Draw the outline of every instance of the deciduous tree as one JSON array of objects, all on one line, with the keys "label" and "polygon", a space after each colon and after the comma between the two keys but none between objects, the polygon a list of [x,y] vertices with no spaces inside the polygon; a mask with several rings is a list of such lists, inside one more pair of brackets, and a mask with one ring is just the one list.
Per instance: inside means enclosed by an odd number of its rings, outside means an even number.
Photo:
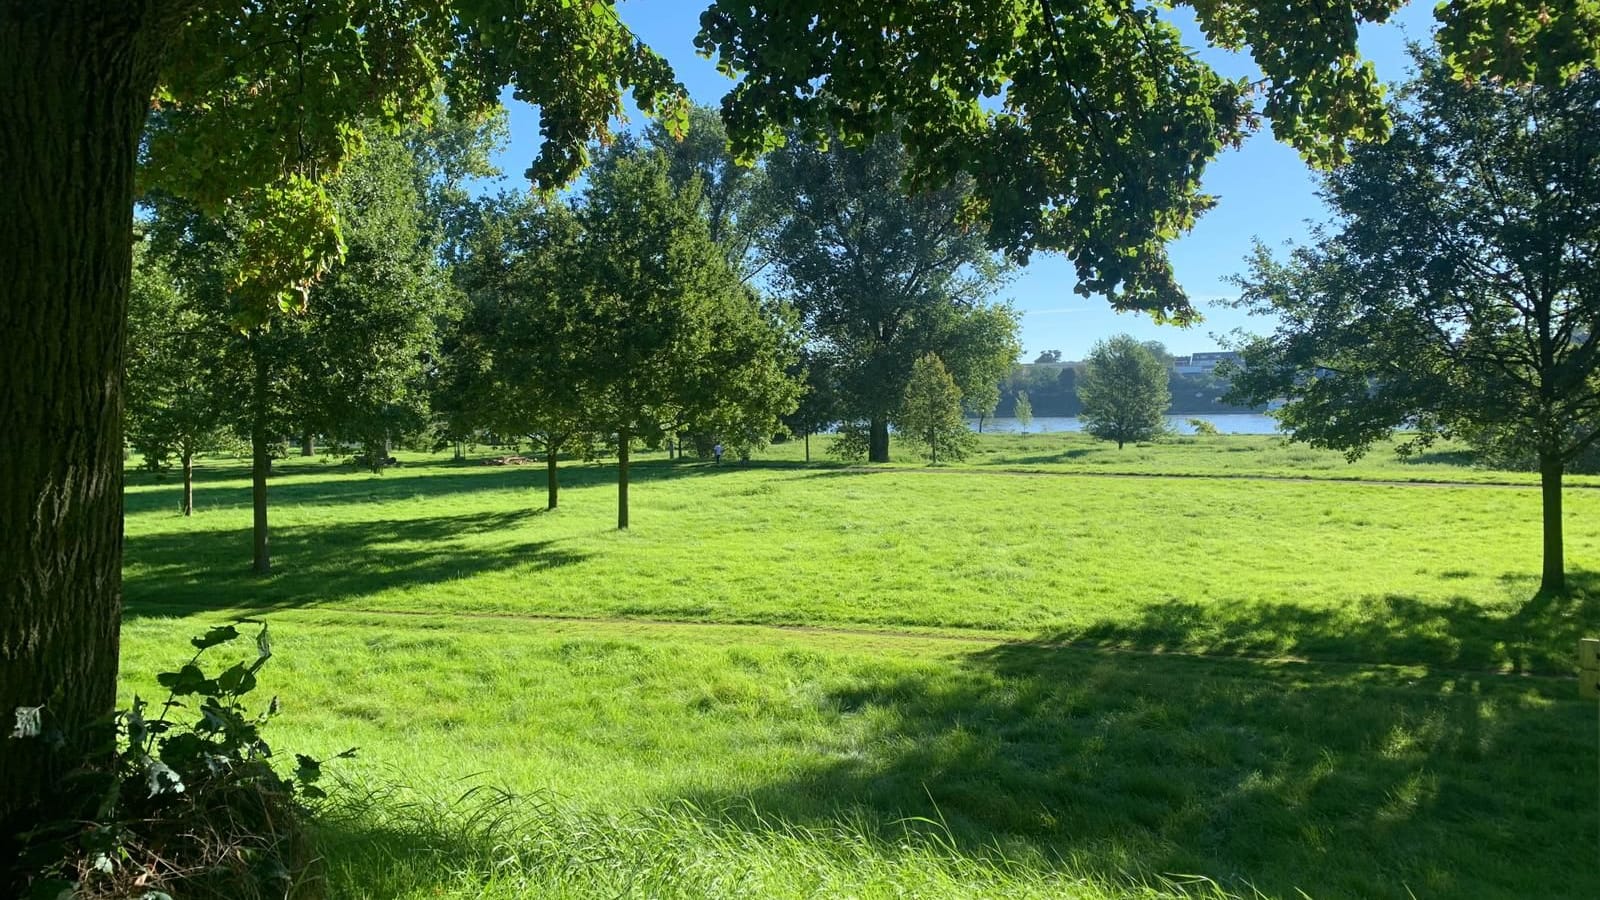
[{"label": "deciduous tree", "polygon": [[1425,444],[1438,435],[1460,435],[1531,457],[1541,475],[1544,520],[1542,590],[1563,590],[1562,478],[1566,464],[1600,441],[1600,217],[1600,78],[1591,72],[1558,86],[1530,88],[1455,79],[1439,60],[1419,56],[1420,74],[1394,105],[1395,131],[1388,143],[1363,148],[1325,179],[1324,194],[1337,218],[1283,262],[1259,248],[1242,280],[1244,307],[1277,317],[1275,333],[1245,345],[1246,367],[1235,375],[1234,394],[1255,402],[1287,397],[1280,419],[1294,439],[1358,455],[1399,427],[1415,430],[1407,446]]},{"label": "deciduous tree", "polygon": [[668,161],[662,154],[641,152],[621,155],[594,173],[575,211],[581,233],[567,266],[573,280],[571,341],[579,356],[574,364],[584,416],[599,431],[614,436],[618,457],[618,528],[629,527],[629,456],[634,439],[659,442],[673,425],[738,427],[740,435],[775,433],[780,416],[793,410],[798,390],[785,371],[791,362],[774,322],[728,264],[721,247],[712,241],[701,209],[698,179],[676,189],[668,177]]},{"label": "deciduous tree", "polygon": [[1081,418],[1088,433],[1103,439],[1116,441],[1120,450],[1126,442],[1152,440],[1165,430],[1165,414],[1170,404],[1167,369],[1147,344],[1142,344],[1127,334],[1096,342],[1092,349],[1083,374],[1077,381],[1077,392],[1082,404]]},{"label": "deciduous tree", "polygon": [[967,427],[962,412],[962,392],[937,355],[928,353],[915,362],[901,402],[895,413],[894,424],[898,432],[914,445],[926,451],[931,462],[937,463],[942,453],[946,459],[959,460],[965,457],[973,442],[973,435]]},{"label": "deciduous tree", "polygon": [[[889,460],[889,421],[903,397],[915,361],[930,352],[941,352],[963,390],[999,381],[1016,355],[1015,320],[1007,308],[989,303],[1001,275],[1001,264],[986,247],[982,233],[963,220],[967,183],[907,196],[899,188],[907,173],[908,158],[899,141],[888,135],[859,150],[836,143],[824,151],[796,143],[771,157],[768,166],[772,190],[782,207],[779,227],[767,249],[778,289],[801,311],[810,341],[819,347],[819,357],[834,363],[843,419],[866,426],[866,455],[871,462]],[[835,442],[835,452],[848,451],[860,442]]]},{"label": "deciduous tree", "polygon": [[186,516],[193,513],[193,463],[196,454],[222,443],[227,399],[219,376],[225,333],[216,313],[181,290],[164,259],[143,241],[136,247],[129,311],[129,348],[126,371],[126,428],[129,442],[153,469],[163,467],[175,456],[182,472],[181,512]]},{"label": "deciduous tree", "polygon": [[1026,390],[1019,390],[1016,395],[1013,406],[1013,415],[1018,421],[1019,425],[1025,434],[1032,422],[1033,414],[1032,404]]}]

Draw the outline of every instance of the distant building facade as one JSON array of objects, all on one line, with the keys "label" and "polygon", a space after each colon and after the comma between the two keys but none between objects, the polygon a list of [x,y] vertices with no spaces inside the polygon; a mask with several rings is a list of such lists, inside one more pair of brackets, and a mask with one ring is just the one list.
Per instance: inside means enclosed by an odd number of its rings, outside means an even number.
[{"label": "distant building facade", "polygon": [[1213,374],[1218,365],[1225,361],[1235,364],[1243,364],[1242,355],[1234,351],[1215,351],[1213,352],[1198,352],[1190,355],[1174,357],[1173,369],[1176,374],[1183,376],[1207,376]]}]

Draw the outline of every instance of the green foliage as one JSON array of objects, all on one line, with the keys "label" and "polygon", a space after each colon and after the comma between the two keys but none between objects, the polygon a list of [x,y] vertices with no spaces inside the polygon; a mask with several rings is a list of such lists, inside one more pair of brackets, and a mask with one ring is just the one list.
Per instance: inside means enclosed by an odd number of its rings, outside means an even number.
[{"label": "green foliage", "polygon": [[777,290],[793,302],[804,323],[818,380],[829,384],[841,419],[885,422],[902,400],[914,363],[929,352],[939,354],[963,393],[982,403],[1018,354],[1016,314],[1007,305],[988,302],[1003,276],[1003,268],[985,247],[981,233],[965,224],[962,214],[970,183],[908,196],[899,189],[909,163],[906,149],[890,136],[856,150],[837,144],[823,151],[794,143],[772,157],[767,167],[780,222],[766,248]]},{"label": "green foliage", "polygon": [[837,423],[835,435],[828,448],[828,453],[839,460],[849,462],[858,462],[868,458],[870,446],[870,428],[867,422],[859,420],[845,420]]},{"label": "green foliage", "polygon": [[1592,112],[1600,96],[1600,76],[1587,74],[1559,88],[1513,88],[1456,81],[1437,60],[1421,58],[1422,74],[1406,91],[1408,106],[1396,108],[1396,133],[1389,143],[1364,149],[1327,179],[1327,197],[1340,217],[1332,228],[1281,262],[1259,247],[1242,284],[1242,307],[1279,317],[1275,334],[1246,344],[1247,369],[1235,378],[1235,394],[1254,400],[1288,397],[1280,418],[1296,439],[1357,454],[1401,425],[1416,426],[1418,446],[1443,433],[1476,434],[1483,442],[1565,462],[1600,439],[1600,360],[1593,337],[1600,299],[1592,289],[1600,264],[1587,249],[1600,237],[1600,121]]},{"label": "green foliage", "polygon": [[153,469],[165,468],[175,456],[181,460],[223,446],[224,397],[216,373],[226,339],[223,325],[207,307],[180,288],[166,259],[142,240],[135,248],[128,320],[129,336],[126,365],[125,424],[127,439]]},{"label": "green foliage", "polygon": [[1025,432],[1032,422],[1033,416],[1032,405],[1027,392],[1019,389],[1015,396],[1012,409],[1012,416],[1017,419],[1021,429]]},{"label": "green foliage", "polygon": [[[273,654],[267,624],[246,619],[237,624],[259,624],[252,657],[209,675],[201,662],[208,652],[242,638],[238,625],[215,626],[191,640],[195,654],[178,670],[160,673],[155,680],[169,692],[155,719],[146,718],[151,705],[135,694],[128,708],[116,714],[112,753],[79,762],[60,787],[65,805],[54,820],[41,822],[20,837],[19,872],[32,897],[158,897],[236,898],[301,896],[314,862],[305,829],[307,803],[327,796],[319,785],[323,760],[297,753],[294,773],[285,776],[273,766],[274,752],[261,735],[266,723],[281,710],[277,696],[258,710],[249,709],[247,698],[258,686],[257,676]],[[59,740],[46,705],[20,721],[14,739]],[[196,718],[187,724],[170,720],[169,716],[188,708]],[[337,754],[342,758],[354,757],[353,749]]]},{"label": "green foliage", "polygon": [[1167,369],[1149,347],[1125,334],[1095,343],[1083,374],[1077,381],[1077,392],[1083,408],[1081,415],[1086,432],[1102,439],[1116,441],[1120,450],[1126,443],[1151,440],[1165,432],[1165,413],[1170,404]]},{"label": "green foliage", "polygon": [[[247,257],[251,217],[235,210],[211,217],[198,207],[167,195],[152,196],[146,228],[186,312],[153,320],[141,332],[152,350],[177,342],[184,373],[196,383],[167,381],[169,391],[183,386],[187,403],[196,405],[195,420],[210,428],[230,426],[238,437],[248,441],[259,424],[269,435],[320,433],[336,441],[364,446],[373,461],[386,440],[421,430],[427,418],[428,379],[439,350],[439,325],[449,314],[450,287],[437,260],[441,227],[422,218],[428,207],[417,188],[439,176],[440,152],[418,157],[406,141],[378,134],[364,142],[364,152],[332,182],[330,196],[345,221],[346,261],[306,290],[309,302],[300,313],[241,333],[236,324],[250,318],[249,303],[232,282],[240,258]],[[255,379],[258,369],[265,369],[265,403],[258,402]],[[136,409],[146,407],[135,386]]]},{"label": "green foliage", "polygon": [[763,440],[779,430],[778,417],[794,410],[799,388],[786,372],[795,351],[786,335],[787,319],[780,310],[764,306],[729,267],[722,249],[712,241],[701,208],[698,178],[677,189],[668,177],[668,161],[659,153],[625,153],[595,172],[574,211],[582,236],[565,267],[572,279],[570,341],[580,355],[577,374],[585,417],[603,432],[632,434],[652,444],[665,436],[670,428],[726,432],[742,441]]},{"label": "green foliage", "polygon": [[324,184],[362,150],[374,129],[395,134],[402,126],[437,115],[436,98],[442,89],[466,121],[496,106],[503,87],[540,108],[543,143],[528,175],[543,188],[568,182],[587,162],[589,142],[609,138],[609,119],[622,113],[621,92],[630,89],[641,110],[662,116],[676,134],[686,126],[687,104],[666,63],[632,36],[607,0],[581,3],[553,0],[514,5],[496,0],[417,0],[401,3],[311,1],[300,5],[206,6],[148,38],[163,62],[143,167],[144,183],[189,198],[214,213],[228,203],[245,211],[246,229],[233,280],[247,324],[260,322],[280,308],[304,305],[309,288],[339,256],[338,219]]},{"label": "green foliage", "polygon": [[1195,435],[1203,437],[1218,437],[1220,433],[1216,426],[1208,420],[1197,418],[1190,418],[1185,421],[1194,431]]},{"label": "green foliage", "polygon": [[550,452],[566,447],[588,456],[595,441],[586,431],[581,372],[584,348],[571,338],[573,277],[567,268],[580,234],[578,221],[564,204],[542,202],[530,197],[504,197],[480,205],[479,218],[468,231],[467,251],[454,273],[469,302],[461,322],[452,332],[438,393],[447,435],[465,441],[480,431],[535,438]]},{"label": "green foliage", "polygon": [[[747,161],[781,143],[796,122],[805,140],[834,134],[853,144],[898,131],[913,150],[906,181],[926,187],[966,176],[975,184],[971,213],[987,218],[992,244],[1020,259],[1037,249],[1062,251],[1075,261],[1083,293],[1105,293],[1118,305],[1190,319],[1194,312],[1173,281],[1164,247],[1213,203],[1199,188],[1205,163],[1254,127],[1253,92],[1277,134],[1318,164],[1343,161],[1348,140],[1382,136],[1388,124],[1374,70],[1355,53],[1359,24],[1386,20],[1400,0],[1343,0],[1311,18],[1290,7],[1230,0],[1190,0],[1203,32],[1221,48],[1249,51],[1265,77],[1258,86],[1221,77],[1197,57],[1158,10],[1103,0],[1075,4],[962,0],[936,13],[894,2],[863,10],[836,0],[812,0],[780,7],[718,0],[704,14],[696,45],[740,81],[723,104],[734,151]],[[592,142],[607,142],[625,90],[675,138],[696,120],[667,63],[633,37],[610,0],[315,2],[208,8],[185,14],[161,6],[141,37],[161,62],[143,180],[217,210],[230,200],[246,211],[252,238],[238,260],[236,285],[251,321],[305,301],[305,291],[339,255],[338,222],[322,184],[361,149],[370,124],[389,130],[439,116],[434,102],[441,90],[468,121],[492,108],[505,88],[540,108],[543,144],[528,174],[543,189],[562,185],[583,168]],[[1586,4],[1554,10],[1523,0],[1458,0],[1441,6],[1442,38],[1460,72],[1557,84],[1594,60],[1600,29]]]},{"label": "green foliage", "polygon": [[901,403],[892,421],[902,437],[922,449],[935,464],[943,457],[948,460],[961,460],[970,451],[975,435],[967,428],[962,411],[962,392],[937,355],[929,353],[915,363]]},{"label": "green foliage", "polygon": [[395,138],[376,135],[367,141],[365,152],[334,181],[331,189],[342,218],[348,248],[345,262],[314,287],[306,314],[284,328],[294,333],[293,357],[287,362],[294,413],[301,429],[364,446],[369,465],[379,472],[388,441],[421,431],[428,417],[428,377],[439,350],[439,326],[449,309],[450,285],[438,263],[439,224],[424,221],[425,205],[416,185],[433,177],[437,157],[418,159],[409,145]]},{"label": "green foliage", "polygon": [[[1186,230],[1214,201],[1199,189],[1205,163],[1245,136],[1253,122],[1250,84],[1221,77],[1182,44],[1177,28],[1155,8],[1118,2],[1036,3],[1025,0],[960,0],[926,11],[895,2],[863,9],[837,0],[806,0],[800,3],[716,3],[703,19],[698,47],[717,56],[722,71],[743,76],[723,105],[736,151],[747,159],[786,142],[784,130],[799,122],[802,141],[834,136],[854,145],[897,132],[912,150],[905,180],[922,188],[970,177],[974,189],[968,213],[987,218],[990,244],[1023,261],[1037,248],[1064,252],[1077,266],[1080,294],[1103,293],[1116,305],[1189,320],[1195,314],[1172,277],[1164,243]],[[1344,2],[1314,18],[1282,5],[1195,0],[1191,5],[1210,39],[1234,50],[1249,48],[1267,77],[1259,86],[1276,132],[1318,163],[1339,160],[1347,139],[1382,136],[1387,121],[1374,71],[1355,54],[1357,23],[1385,19],[1398,2]]]},{"label": "green foliage", "polygon": [[698,178],[701,209],[711,241],[721,248],[730,268],[747,284],[770,264],[760,256],[759,247],[770,235],[778,209],[764,169],[739,164],[729,149],[727,133],[715,109],[697,104],[689,109],[687,134],[675,135],[662,123],[652,123],[645,133],[645,145],[668,158],[668,176],[679,190]]},{"label": "green foliage", "polygon": [[1411,446],[1422,449],[1442,434],[1466,436],[1503,461],[1520,456],[1536,460],[1549,489],[1545,511],[1545,586],[1552,592],[1563,588],[1560,480],[1566,466],[1600,444],[1600,349],[1594,337],[1600,318],[1600,260],[1593,251],[1600,236],[1600,73],[1589,71],[1549,88],[1466,82],[1418,51],[1419,77],[1407,87],[1390,142],[1360,150],[1350,163],[1327,176],[1325,192],[1339,219],[1282,263],[1260,247],[1242,279],[1241,306],[1277,317],[1275,332],[1245,344],[1246,371],[1237,377],[1236,393],[1251,399],[1288,398],[1279,418],[1295,439],[1357,455],[1398,427],[1415,428]]}]

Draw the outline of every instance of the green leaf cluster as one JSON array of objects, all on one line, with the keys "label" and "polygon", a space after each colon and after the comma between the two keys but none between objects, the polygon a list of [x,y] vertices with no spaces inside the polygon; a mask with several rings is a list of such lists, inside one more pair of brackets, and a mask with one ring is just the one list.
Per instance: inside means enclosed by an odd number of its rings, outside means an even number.
[{"label": "green leaf cluster", "polygon": [[[302,829],[308,803],[327,796],[317,784],[324,760],[297,754],[295,771],[285,776],[274,765],[274,752],[261,733],[280,707],[277,697],[253,711],[247,697],[258,688],[257,675],[272,657],[268,625],[262,621],[242,620],[212,628],[190,641],[196,651],[182,667],[156,676],[169,695],[151,719],[152,705],[136,695],[106,731],[109,752],[69,764],[67,807],[20,836],[20,864],[34,896],[144,896],[162,889],[183,895],[254,896],[266,891],[287,894],[311,863]],[[256,625],[253,653],[212,675],[202,658],[245,637],[241,625]],[[54,740],[48,706],[42,710],[47,727],[28,739]],[[182,709],[193,713],[186,723],[173,718]],[[353,748],[336,756],[354,757]]]},{"label": "green leaf cluster", "polygon": [[1092,348],[1082,375],[1077,380],[1077,393],[1082,405],[1081,419],[1086,432],[1103,439],[1115,441],[1120,449],[1126,443],[1152,440],[1166,431],[1165,414],[1170,404],[1167,368],[1149,347],[1128,335],[1119,335],[1096,343]]},{"label": "green leaf cluster", "polygon": [[930,353],[916,360],[902,401],[894,416],[894,425],[900,435],[927,455],[930,461],[937,463],[941,457],[950,460],[962,460],[975,444],[976,436],[967,428],[962,408],[962,392],[937,355]]}]

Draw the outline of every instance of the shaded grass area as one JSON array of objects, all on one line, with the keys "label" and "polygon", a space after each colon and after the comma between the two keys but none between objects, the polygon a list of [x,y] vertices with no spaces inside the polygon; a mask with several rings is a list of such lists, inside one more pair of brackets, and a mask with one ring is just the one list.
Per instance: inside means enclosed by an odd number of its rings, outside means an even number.
[{"label": "shaded grass area", "polygon": [[[976,640],[781,632],[757,627],[515,621],[288,611],[272,614],[279,652],[267,679],[288,710],[274,729],[279,747],[327,753],[356,743],[364,753],[342,771],[354,787],[323,833],[333,897],[706,896],[1170,896],[1175,875],[1201,876],[1237,895],[1340,897],[1591,897],[1597,895],[1594,714],[1568,680],[1436,673],[1415,667],[1367,667],[1151,656]],[[211,619],[131,621],[125,635],[127,684],[146,684],[180,639]]]},{"label": "shaded grass area", "polygon": [[1538,492],[1531,490],[1177,479],[1038,478],[683,464],[654,460],[639,465],[632,532],[614,532],[612,474],[602,466],[571,466],[561,511],[545,514],[535,472],[469,466],[415,465],[381,476],[288,465],[273,486],[275,571],[267,580],[250,575],[248,487],[239,477],[208,481],[209,504],[190,520],[163,510],[170,485],[142,489],[147,509],[128,516],[126,594],[129,616],[302,606],[825,625],[858,628],[974,630],[1136,648],[1407,663],[1531,672],[1570,672],[1574,638],[1600,623],[1600,559],[1600,493],[1576,491],[1568,498],[1568,557],[1577,590],[1570,599],[1533,601],[1539,556]]}]

